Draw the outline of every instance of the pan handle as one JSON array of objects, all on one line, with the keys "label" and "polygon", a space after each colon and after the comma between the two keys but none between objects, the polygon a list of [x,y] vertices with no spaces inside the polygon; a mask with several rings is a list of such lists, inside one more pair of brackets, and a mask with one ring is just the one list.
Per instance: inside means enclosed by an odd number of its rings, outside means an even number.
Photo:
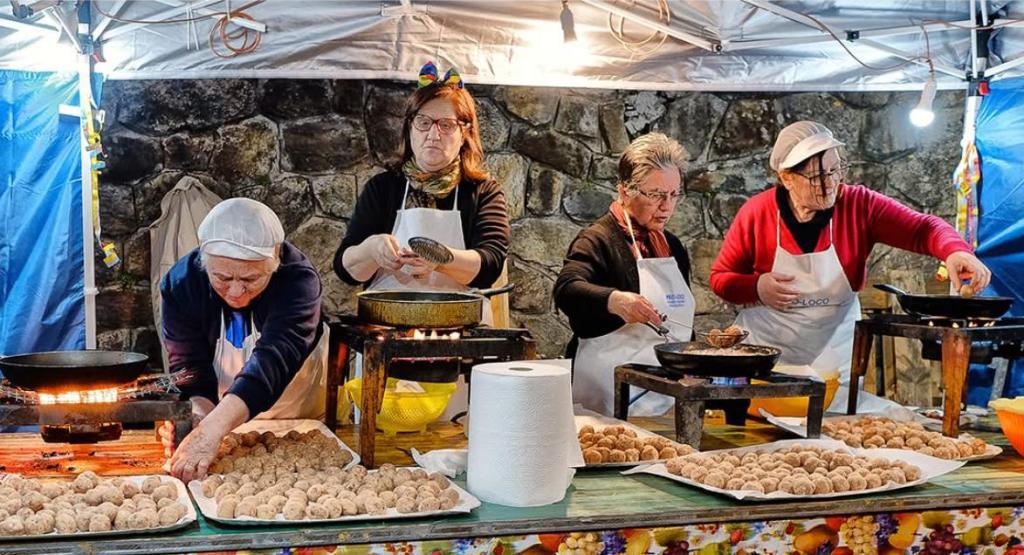
[{"label": "pan handle", "polygon": [[875,284],[874,287],[882,291],[898,295],[909,295],[907,292],[893,285],[889,284]]},{"label": "pan handle", "polygon": [[489,298],[496,295],[506,293],[511,291],[515,288],[515,284],[509,284],[504,286],[496,288],[477,290],[471,292],[480,295],[484,297]]}]

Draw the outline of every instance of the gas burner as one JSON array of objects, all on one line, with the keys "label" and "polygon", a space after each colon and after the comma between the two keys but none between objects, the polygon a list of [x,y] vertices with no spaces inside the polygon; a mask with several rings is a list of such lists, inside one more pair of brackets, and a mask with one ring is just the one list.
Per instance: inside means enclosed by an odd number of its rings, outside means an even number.
[{"label": "gas burner", "polygon": [[122,423],[153,423],[166,420],[174,421],[179,441],[191,430],[191,403],[180,400],[177,386],[191,379],[192,375],[188,370],[173,374],[139,378],[137,382],[116,388],[54,393],[38,392],[0,385],[0,426],[40,425],[43,441],[53,443],[90,443],[120,439]]}]

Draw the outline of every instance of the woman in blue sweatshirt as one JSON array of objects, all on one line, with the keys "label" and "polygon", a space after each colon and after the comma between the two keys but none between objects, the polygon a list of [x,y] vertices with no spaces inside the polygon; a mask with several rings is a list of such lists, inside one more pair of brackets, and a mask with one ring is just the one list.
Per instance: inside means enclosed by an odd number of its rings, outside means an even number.
[{"label": "woman in blue sweatshirt", "polygon": [[[321,279],[312,264],[294,245],[284,241],[284,231],[278,218],[269,207],[251,199],[235,198],[221,202],[211,210],[198,229],[199,247],[175,263],[161,282],[163,339],[172,372],[184,369],[191,370],[195,378],[182,388],[183,397],[192,400],[193,415],[200,421],[171,457],[171,473],[185,481],[204,476],[218,449],[221,439],[234,428],[252,418],[321,418],[324,413],[328,329],[321,322]],[[160,432],[167,444],[174,432],[166,426]]]}]

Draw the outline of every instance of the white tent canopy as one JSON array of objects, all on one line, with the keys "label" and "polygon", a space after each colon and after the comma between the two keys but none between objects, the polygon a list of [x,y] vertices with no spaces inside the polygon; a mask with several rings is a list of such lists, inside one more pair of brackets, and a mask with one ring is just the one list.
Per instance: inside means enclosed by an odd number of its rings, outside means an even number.
[{"label": "white tent canopy", "polygon": [[[891,90],[920,88],[934,66],[940,88],[963,88],[972,66],[972,24],[990,27],[990,51],[981,64],[998,77],[1021,74],[1014,61],[1024,53],[1024,8],[1021,0],[568,0],[579,41],[575,46],[563,43],[560,0],[417,0],[365,1],[267,0],[247,8],[241,0],[93,0],[92,24],[104,60],[96,69],[115,79],[220,78],[411,78],[426,60],[434,60],[443,71],[453,65],[471,83],[645,89],[759,91],[800,90]],[[0,67],[34,70],[73,69],[74,60],[66,45],[57,43],[60,28],[54,11],[62,12],[74,30],[74,2],[40,1],[19,3],[37,12],[21,20],[5,5],[0,11]],[[227,31],[239,30],[235,22],[266,29],[256,50],[228,59],[213,54],[208,43],[211,30],[227,8],[243,9],[252,20],[235,17]],[[621,43],[650,38],[642,48],[628,48]]]}]

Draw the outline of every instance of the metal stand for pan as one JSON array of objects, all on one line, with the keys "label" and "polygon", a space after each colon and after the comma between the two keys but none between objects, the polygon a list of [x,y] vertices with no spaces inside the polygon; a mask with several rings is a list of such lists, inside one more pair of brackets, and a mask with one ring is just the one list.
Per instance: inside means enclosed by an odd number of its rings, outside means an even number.
[{"label": "metal stand for pan", "polygon": [[809,438],[818,438],[820,434],[825,393],[824,383],[804,378],[778,375],[770,375],[764,378],[765,383],[735,385],[731,384],[712,384],[710,378],[680,378],[679,373],[656,366],[637,364],[628,364],[615,367],[615,417],[624,420],[628,417],[629,389],[630,385],[675,398],[675,427],[677,441],[699,449],[702,432],[705,406],[707,402],[760,398],[809,397],[807,429]]}]

